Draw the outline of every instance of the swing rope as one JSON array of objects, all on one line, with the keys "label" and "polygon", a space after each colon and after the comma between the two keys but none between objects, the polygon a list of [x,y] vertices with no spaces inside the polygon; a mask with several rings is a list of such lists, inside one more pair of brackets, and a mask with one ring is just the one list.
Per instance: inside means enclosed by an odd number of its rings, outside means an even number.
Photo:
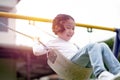
[{"label": "swing rope", "polygon": [[39,27],[35,25],[35,21],[34,20],[31,24],[31,21],[29,21],[29,25],[31,25],[35,27],[46,34],[54,38],[57,38],[55,36],[46,31]]},{"label": "swing rope", "polygon": [[[12,31],[22,35],[30,39],[34,40],[34,37],[31,36],[21,32],[13,29],[9,27],[3,26],[6,28]],[[38,39],[38,42],[42,44],[45,48],[47,51],[48,49],[48,47],[42,42]]]}]

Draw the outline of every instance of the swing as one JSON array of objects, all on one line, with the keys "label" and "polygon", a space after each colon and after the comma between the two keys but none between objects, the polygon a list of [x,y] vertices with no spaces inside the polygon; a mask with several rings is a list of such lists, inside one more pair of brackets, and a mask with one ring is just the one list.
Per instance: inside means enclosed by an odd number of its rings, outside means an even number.
[{"label": "swing", "polygon": [[[76,64],[75,64],[63,56],[58,50],[54,49],[53,52],[48,53],[48,57],[47,55],[48,59],[48,65],[62,78],[66,80],[89,80],[90,77],[92,73],[92,68],[88,68],[82,67]],[[92,32],[92,29],[91,30]]]},{"label": "swing", "polygon": [[[48,64],[52,69],[53,70],[56,72],[58,76],[61,76],[59,77],[65,80],[89,80],[90,77],[92,73],[92,68],[89,68],[81,67],[78,65],[73,63],[62,55],[57,49],[53,49],[53,51],[48,53],[47,56],[47,62]],[[39,40],[38,40],[40,44],[41,44],[47,49],[49,48],[43,43]],[[39,29],[43,32],[44,32],[49,35],[55,38],[55,36],[51,35],[47,32],[43,31],[45,30]],[[37,26],[36,27],[37,29]]]},{"label": "swing", "polygon": [[54,49],[51,53],[50,51],[47,56],[48,60],[47,59],[48,64],[61,78],[65,80],[89,80],[90,77],[92,73],[92,68],[87,68],[78,66],[78,65],[73,63],[62,55],[58,50]]},{"label": "swing", "polygon": [[[47,56],[47,62],[50,67],[63,79],[66,80],[89,80],[90,77],[92,73],[92,68],[89,68],[81,67],[78,65],[73,63],[62,55],[58,50],[54,49],[53,51],[48,53]],[[9,29],[25,36],[32,39],[32,37],[30,36],[15,30],[11,28],[7,28]],[[40,41],[39,41],[46,49],[48,47],[45,45]]]}]

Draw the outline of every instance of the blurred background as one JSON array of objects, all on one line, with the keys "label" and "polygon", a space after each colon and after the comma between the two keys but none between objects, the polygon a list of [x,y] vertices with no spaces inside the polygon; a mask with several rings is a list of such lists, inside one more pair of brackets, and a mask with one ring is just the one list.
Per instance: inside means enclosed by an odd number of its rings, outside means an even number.
[{"label": "blurred background", "polygon": [[[38,56],[34,56],[32,51],[32,47],[33,41],[29,38],[24,35],[22,35],[18,32],[29,35],[33,37],[40,37],[41,41],[44,43],[53,38],[56,37],[52,32],[51,29],[51,23],[34,21],[30,20],[26,20],[9,18],[1,16],[0,17],[0,68],[0,80],[60,80],[60,79],[52,69],[48,66],[47,61],[46,55]],[[110,28],[119,28],[120,22],[120,1],[118,0],[68,0],[38,0],[0,0],[0,12],[3,12],[17,14],[27,16],[31,16],[49,19],[53,19],[57,14],[62,13],[68,14],[72,16],[75,20],[78,23],[89,24],[93,25],[104,26]],[[102,41],[108,44],[111,49],[112,50],[113,50],[114,40],[116,33],[112,31],[102,30],[90,28],[91,29],[76,26],[75,33],[75,34],[71,40],[71,42],[78,44],[78,46],[82,47],[87,44],[89,43],[96,42],[100,42]]]}]

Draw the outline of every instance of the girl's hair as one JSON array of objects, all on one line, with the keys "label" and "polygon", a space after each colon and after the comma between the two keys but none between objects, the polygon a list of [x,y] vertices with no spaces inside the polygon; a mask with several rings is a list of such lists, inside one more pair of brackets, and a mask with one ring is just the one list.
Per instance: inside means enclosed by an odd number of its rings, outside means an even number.
[{"label": "girl's hair", "polygon": [[63,14],[59,14],[53,19],[52,26],[52,31],[56,34],[60,32],[63,32],[65,30],[64,25],[64,24],[67,20],[72,19],[74,21],[73,17],[69,16],[71,15]]}]

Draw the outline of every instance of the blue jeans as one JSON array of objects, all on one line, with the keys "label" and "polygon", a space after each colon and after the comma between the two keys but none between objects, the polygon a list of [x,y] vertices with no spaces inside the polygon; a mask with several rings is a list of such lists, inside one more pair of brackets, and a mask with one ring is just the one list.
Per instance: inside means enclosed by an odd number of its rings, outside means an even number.
[{"label": "blue jeans", "polygon": [[[96,77],[101,73],[101,72],[106,70],[106,68],[107,67],[109,71],[110,72],[114,74],[120,73],[120,64],[116,57],[115,57],[109,47],[104,43],[91,43],[93,44],[89,44],[78,51],[75,56],[73,56],[71,60],[72,62],[84,67],[91,67],[93,68],[93,72]],[[105,64],[106,66],[105,68]]]}]

